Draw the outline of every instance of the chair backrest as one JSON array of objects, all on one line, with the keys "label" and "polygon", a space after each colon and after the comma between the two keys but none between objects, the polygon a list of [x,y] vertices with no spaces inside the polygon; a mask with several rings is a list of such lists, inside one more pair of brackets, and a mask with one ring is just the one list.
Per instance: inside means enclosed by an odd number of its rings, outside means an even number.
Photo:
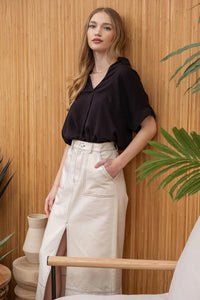
[{"label": "chair backrest", "polygon": [[199,217],[189,237],[185,247],[178,261],[171,283],[169,291],[169,300],[200,300],[200,217]]}]

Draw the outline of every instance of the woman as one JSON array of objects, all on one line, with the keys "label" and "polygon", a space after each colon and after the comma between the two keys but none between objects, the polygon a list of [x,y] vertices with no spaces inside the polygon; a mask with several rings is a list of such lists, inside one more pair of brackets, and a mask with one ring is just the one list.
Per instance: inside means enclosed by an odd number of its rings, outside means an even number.
[{"label": "woman", "polygon": [[[125,35],[120,17],[117,12],[110,8],[98,8],[91,13],[86,24],[81,47],[79,69],[80,73],[74,80],[69,90],[69,98],[72,103],[70,110],[64,124],[62,132],[66,147],[60,167],[53,186],[45,202],[45,211],[49,218],[40,252],[40,267],[37,294],[36,300],[50,299],[49,276],[49,268],[46,264],[46,256],[51,255],[65,255],[66,251],[68,256],[91,257],[122,257],[127,197],[123,173],[123,168],[145,147],[147,143],[155,134],[156,128],[153,111],[148,102],[148,98],[143,88],[138,75],[130,66],[128,59],[121,57],[125,44]],[[82,293],[105,294],[114,294],[121,293],[121,270],[115,270],[76,268],[67,268],[65,295]],[[57,285],[58,297],[61,292],[60,279]],[[135,136],[132,140],[132,132],[136,132]],[[123,150],[119,156],[117,149]]]}]

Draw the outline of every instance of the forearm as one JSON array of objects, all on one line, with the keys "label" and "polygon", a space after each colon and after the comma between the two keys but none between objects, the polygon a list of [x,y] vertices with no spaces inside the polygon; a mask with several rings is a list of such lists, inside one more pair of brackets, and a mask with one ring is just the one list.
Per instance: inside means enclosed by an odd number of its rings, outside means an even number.
[{"label": "forearm", "polygon": [[65,148],[63,156],[61,162],[59,169],[57,174],[53,185],[58,187],[59,186],[62,173],[63,166],[67,156],[67,153],[70,147],[69,145],[66,145],[66,148]]},{"label": "forearm", "polygon": [[147,142],[153,138],[156,132],[156,124],[154,118],[150,116],[151,117],[148,117],[142,122],[140,131],[139,131],[128,146],[116,159],[119,169],[123,169],[126,165],[144,149],[147,144]]}]

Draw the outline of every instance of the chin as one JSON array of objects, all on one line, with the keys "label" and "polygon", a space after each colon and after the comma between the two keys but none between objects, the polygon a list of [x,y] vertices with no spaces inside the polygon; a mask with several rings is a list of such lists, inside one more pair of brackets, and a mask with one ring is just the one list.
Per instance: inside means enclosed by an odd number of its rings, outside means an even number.
[{"label": "chin", "polygon": [[101,52],[106,52],[109,50],[107,48],[101,47],[97,45],[98,46],[93,46],[89,47],[94,51]]}]

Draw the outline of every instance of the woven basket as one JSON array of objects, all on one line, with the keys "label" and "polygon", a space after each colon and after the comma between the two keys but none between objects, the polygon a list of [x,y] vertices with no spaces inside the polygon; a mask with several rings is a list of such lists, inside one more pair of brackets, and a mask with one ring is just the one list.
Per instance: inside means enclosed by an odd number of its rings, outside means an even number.
[{"label": "woven basket", "polygon": [[5,288],[0,289],[0,300],[7,300],[8,298],[8,294],[9,286],[8,285],[4,287]]}]

